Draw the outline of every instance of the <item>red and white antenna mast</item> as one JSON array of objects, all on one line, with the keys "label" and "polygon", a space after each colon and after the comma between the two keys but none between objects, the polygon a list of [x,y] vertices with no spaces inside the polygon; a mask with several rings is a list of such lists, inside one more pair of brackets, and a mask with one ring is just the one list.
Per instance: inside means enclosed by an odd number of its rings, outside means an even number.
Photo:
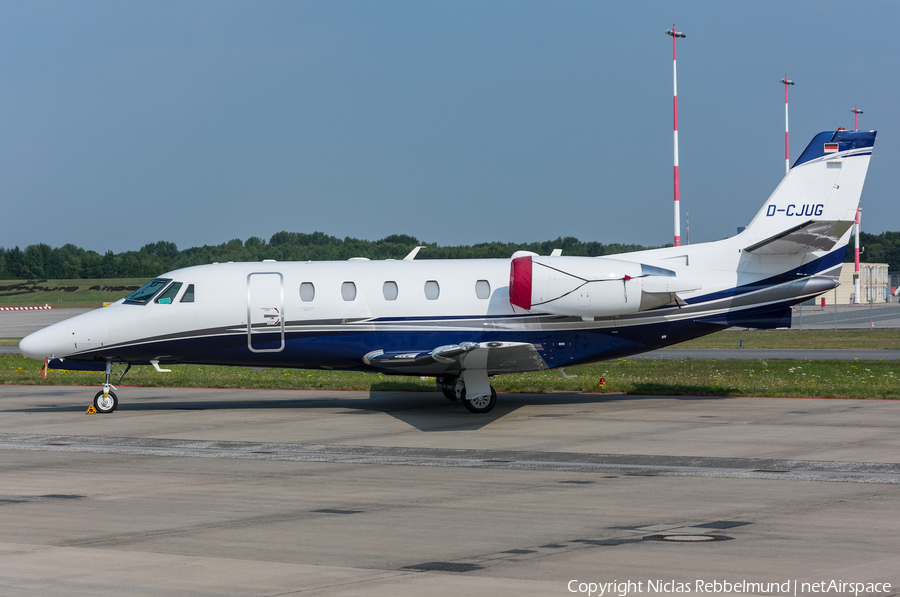
[{"label": "red and white antenna mast", "polygon": [[860,252],[859,237],[860,229],[861,209],[858,205],[855,221],[855,246],[854,269],[854,299],[853,304],[861,304],[860,295]]},{"label": "red and white antenna mast", "polygon": [[792,80],[787,79],[787,75],[779,82],[785,84],[785,160],[786,174],[788,173],[790,168],[789,145],[788,107],[788,85],[795,85]]},{"label": "red and white antenna mast", "polygon": [[673,23],[673,28],[666,31],[666,34],[673,37],[673,96],[674,100],[673,104],[674,110],[674,246],[680,246],[680,215],[679,192],[679,174],[678,145],[677,75],[676,42],[677,37],[687,37],[684,33],[675,30],[675,26]]},{"label": "red and white antenna mast", "polygon": [[[860,249],[859,245],[860,223],[860,219],[861,207],[858,206],[856,214],[854,230],[855,242],[854,271],[854,303],[861,303],[859,296],[860,294],[860,281],[859,277],[860,267]],[[858,104],[850,111],[854,113],[855,125],[855,130],[858,130],[858,115],[864,112],[858,109]]]}]

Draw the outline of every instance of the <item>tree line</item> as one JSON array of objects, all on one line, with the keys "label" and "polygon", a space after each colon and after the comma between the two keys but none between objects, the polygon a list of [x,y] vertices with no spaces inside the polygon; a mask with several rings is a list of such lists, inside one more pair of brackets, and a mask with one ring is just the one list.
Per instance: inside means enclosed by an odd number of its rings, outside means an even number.
[{"label": "tree line", "polygon": [[[0,248],[0,279],[13,280],[128,278],[151,278],[173,269],[216,262],[276,260],[280,261],[341,260],[357,257],[373,259],[401,259],[416,246],[424,246],[416,259],[509,258],[515,251],[522,250],[548,255],[553,249],[562,249],[564,255],[594,257],[654,248],[634,244],[604,243],[593,241],[581,241],[573,237],[530,243],[503,243],[497,242],[455,246],[440,246],[435,243],[424,243],[409,235],[391,235],[375,242],[348,237],[342,239],[322,233],[277,232],[267,241],[255,236],[243,241],[236,239],[214,246],[208,245],[179,250],[174,242],[162,241],[145,245],[140,250],[101,254],[69,244],[55,248],[43,243],[28,246],[23,250],[17,246],[10,249]],[[863,261],[889,263],[892,271],[900,269],[900,232],[886,232],[879,235],[861,233],[861,244],[866,247],[861,257]],[[848,249],[845,261],[853,261],[853,251]]]},{"label": "tree line", "polygon": [[[860,258],[861,262],[874,263],[888,263],[890,273],[900,273],[900,232],[885,232],[875,235],[860,231],[860,238],[861,251]],[[854,249],[852,240],[845,255],[845,262],[854,262]]]},{"label": "tree line", "polygon": [[217,245],[208,245],[179,250],[174,242],[162,241],[145,245],[140,250],[117,253],[108,250],[104,255],[69,244],[55,248],[43,243],[28,246],[23,250],[18,247],[7,249],[0,247],[0,280],[130,278],[150,278],[178,268],[220,262],[260,261],[264,259],[274,259],[280,261],[345,260],[355,256],[372,259],[403,259],[415,246],[423,246],[416,259],[508,258],[516,250],[533,251],[540,254],[549,254],[554,248],[561,248],[566,255],[598,256],[645,249],[641,245],[606,244],[595,242],[583,242],[571,236],[550,241],[529,243],[485,243],[473,245],[443,247],[435,243],[426,243],[408,235],[391,235],[375,242],[348,237],[342,239],[319,232],[310,233],[278,232],[267,241],[255,236],[243,241],[236,239]]}]

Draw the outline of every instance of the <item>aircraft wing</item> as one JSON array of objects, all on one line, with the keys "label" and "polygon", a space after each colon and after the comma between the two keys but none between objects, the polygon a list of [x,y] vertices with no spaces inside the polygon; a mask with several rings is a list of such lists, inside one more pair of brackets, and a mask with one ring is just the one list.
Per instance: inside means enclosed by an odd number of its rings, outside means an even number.
[{"label": "aircraft wing", "polygon": [[389,351],[379,350],[368,353],[363,359],[364,363],[388,372],[407,373],[420,373],[424,375],[438,375],[446,373],[458,373],[464,369],[486,369],[490,375],[502,373],[543,370],[549,368],[537,350],[535,344],[516,342],[463,342],[459,344],[440,346],[431,350],[417,351]]},{"label": "aircraft wing", "polygon": [[851,221],[808,221],[745,248],[745,252],[770,255],[785,254],[793,254],[806,251],[830,251],[853,224]]}]

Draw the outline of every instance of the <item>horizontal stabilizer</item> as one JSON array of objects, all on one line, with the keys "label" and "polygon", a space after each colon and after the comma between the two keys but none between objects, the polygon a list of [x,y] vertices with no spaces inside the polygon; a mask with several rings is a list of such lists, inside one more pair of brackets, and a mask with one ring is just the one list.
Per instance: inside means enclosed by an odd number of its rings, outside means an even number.
[{"label": "horizontal stabilizer", "polygon": [[847,231],[853,225],[853,221],[814,221],[810,220],[745,248],[744,251],[758,255],[769,255],[792,254],[817,251],[831,251]]}]

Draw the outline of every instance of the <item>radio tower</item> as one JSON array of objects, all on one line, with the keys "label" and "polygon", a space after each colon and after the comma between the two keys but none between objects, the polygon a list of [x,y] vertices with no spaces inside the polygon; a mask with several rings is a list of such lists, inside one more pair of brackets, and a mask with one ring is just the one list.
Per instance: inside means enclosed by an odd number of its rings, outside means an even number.
[{"label": "radio tower", "polygon": [[786,174],[788,173],[790,168],[789,157],[789,137],[788,114],[788,85],[795,85],[792,80],[787,79],[787,75],[779,82],[785,84],[785,158]]},{"label": "radio tower", "polygon": [[673,37],[673,80],[674,134],[674,246],[680,246],[680,215],[679,192],[679,171],[678,148],[677,85],[676,41],[678,37],[687,37],[684,33],[675,30],[675,26],[673,23],[673,28],[666,31],[666,34]]}]

